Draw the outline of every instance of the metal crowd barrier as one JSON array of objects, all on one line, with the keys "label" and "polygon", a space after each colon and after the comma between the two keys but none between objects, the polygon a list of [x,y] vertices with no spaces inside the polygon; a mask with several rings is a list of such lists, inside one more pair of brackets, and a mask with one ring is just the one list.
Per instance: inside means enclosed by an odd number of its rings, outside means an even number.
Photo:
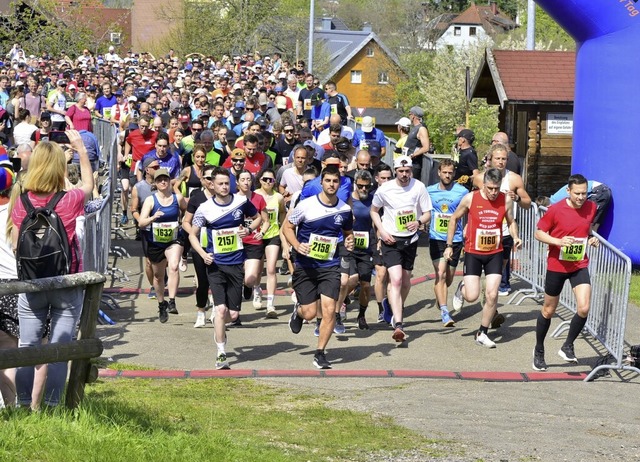
[{"label": "metal crowd barrier", "polygon": [[[93,132],[97,139],[101,150],[98,180],[101,202],[98,210],[85,216],[85,239],[83,257],[84,270],[112,276],[118,272],[125,274],[119,269],[110,267],[109,260],[111,254],[112,218],[113,199],[115,195],[117,172],[118,135],[117,128],[111,124],[101,119],[93,119]],[[109,294],[102,294],[101,303],[111,308],[117,308],[118,304]],[[113,324],[114,322],[100,309],[99,314],[101,321]]]},{"label": "metal crowd barrier", "polygon": [[[628,306],[628,299],[632,269],[631,260],[598,234],[594,233],[601,244],[597,247],[589,247],[589,268],[592,290],[589,315],[584,329],[603,345],[615,360],[615,364],[602,364],[593,369],[584,381],[590,381],[602,369],[629,370],[640,374],[640,369],[624,363],[624,338]],[[509,300],[510,305],[518,296],[522,297],[516,304],[528,297],[540,300],[544,295],[544,283],[547,267],[547,245],[541,243],[535,239],[536,225],[547,209],[533,204],[529,210],[518,209],[517,214],[521,239],[523,240],[523,249],[514,254],[512,273],[531,287],[520,290]],[[576,314],[576,302],[570,284],[565,284],[558,303],[572,313]],[[570,320],[565,320],[550,334],[556,338],[569,328]]]}]

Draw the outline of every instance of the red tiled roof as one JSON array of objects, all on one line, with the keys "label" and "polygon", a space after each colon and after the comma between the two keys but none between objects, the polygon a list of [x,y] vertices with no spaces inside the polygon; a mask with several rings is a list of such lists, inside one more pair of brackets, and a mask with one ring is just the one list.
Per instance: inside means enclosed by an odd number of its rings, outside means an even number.
[{"label": "red tiled roof", "polygon": [[468,8],[455,18],[452,20],[452,24],[454,23],[459,24],[457,23],[464,24],[480,24],[482,23],[478,9],[476,5],[472,3],[470,7]]},{"label": "red tiled roof", "polygon": [[575,73],[575,52],[524,51],[494,50],[492,51],[501,81],[509,101],[533,101],[574,102]]}]

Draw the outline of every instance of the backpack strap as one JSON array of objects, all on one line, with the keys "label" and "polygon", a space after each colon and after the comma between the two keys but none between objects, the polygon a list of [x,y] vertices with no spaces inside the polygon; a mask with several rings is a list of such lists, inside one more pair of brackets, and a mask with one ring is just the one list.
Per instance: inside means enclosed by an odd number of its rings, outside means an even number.
[{"label": "backpack strap", "polygon": [[56,193],[50,200],[46,205],[45,208],[50,212],[52,212],[58,203],[66,193],[67,192],[63,190]]},{"label": "backpack strap", "polygon": [[31,215],[35,210],[28,196],[28,192],[27,192],[20,194],[20,198],[23,205],[25,209],[27,216]]}]

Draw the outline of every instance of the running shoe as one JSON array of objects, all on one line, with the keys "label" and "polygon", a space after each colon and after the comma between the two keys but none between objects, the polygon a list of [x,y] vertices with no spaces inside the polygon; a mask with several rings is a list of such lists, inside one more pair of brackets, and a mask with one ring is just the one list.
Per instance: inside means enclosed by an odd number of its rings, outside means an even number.
[{"label": "running shoe", "polygon": [[215,367],[217,370],[230,369],[226,354],[224,353],[219,353],[216,359]]},{"label": "running shoe", "polygon": [[450,311],[451,314],[454,314],[460,311],[463,305],[464,301],[464,299],[462,293],[462,289],[464,286],[464,282],[462,279],[458,285],[456,290],[453,296],[453,310]]},{"label": "running shoe", "polygon": [[225,327],[229,328],[232,327],[242,327],[242,323],[239,314],[238,317],[230,322],[225,324]]},{"label": "running shoe", "polygon": [[316,353],[314,356],[313,363],[316,368],[321,369],[331,369],[332,367],[331,363],[326,359],[326,356],[324,352],[322,353]]},{"label": "running shoe", "polygon": [[254,309],[261,309],[262,307],[262,289],[259,287],[253,289],[253,305]]},{"label": "running shoe", "polygon": [[544,358],[544,351],[540,351],[534,348],[533,353],[533,361],[532,368],[537,371],[546,371],[548,368]]},{"label": "running shoe", "polygon": [[357,320],[358,328],[361,330],[369,330],[369,326],[364,316],[361,316],[357,318]]},{"label": "running shoe", "polygon": [[390,304],[388,300],[389,299],[385,297],[382,302],[383,308],[383,320],[388,323],[391,323],[391,319],[393,315]]},{"label": "running shoe", "polygon": [[498,294],[500,296],[508,296],[510,293],[510,289],[499,289]]},{"label": "running shoe", "polygon": [[267,307],[266,318],[272,319],[276,319],[278,318],[278,314],[274,307],[272,305],[271,307]]},{"label": "running shoe", "polygon": [[184,272],[188,271],[187,270],[187,259],[183,257],[182,257],[179,264],[179,271]]},{"label": "running shoe", "polygon": [[167,308],[168,313],[173,314],[179,314],[177,309],[175,299],[169,299],[168,304],[168,310]]},{"label": "running shoe", "polygon": [[290,273],[287,260],[283,260],[281,268],[279,270],[279,274],[282,275],[289,275]]},{"label": "running shoe", "polygon": [[201,311],[197,311],[197,317],[196,321],[194,325],[194,328],[200,328],[205,327],[206,324],[205,313]]},{"label": "running shoe", "polygon": [[129,222],[128,217],[124,212],[121,217],[120,222],[121,225],[125,225]]},{"label": "running shoe", "polygon": [[384,313],[382,312],[381,312],[378,314],[377,323],[384,323],[385,321],[384,317]]},{"label": "running shoe", "polygon": [[392,335],[392,339],[399,343],[405,341],[407,337],[407,336],[402,327],[396,327]]},{"label": "running shoe", "polygon": [[455,326],[455,322],[451,317],[448,311],[442,309],[441,314],[442,322],[445,328],[446,327],[451,327]]},{"label": "running shoe", "polygon": [[162,323],[166,323],[168,320],[168,302],[166,301],[161,301],[163,302],[159,302],[158,306],[159,316],[159,321]]},{"label": "running shoe", "polygon": [[314,330],[314,336],[319,338],[320,332],[321,319],[316,319],[316,324]]},{"label": "running shoe", "polygon": [[575,355],[574,350],[574,346],[571,344],[564,344],[558,352],[558,355],[566,361],[569,362],[577,363],[578,361],[577,357]]},{"label": "running shoe", "polygon": [[346,329],[341,318],[341,317],[340,313],[336,313],[335,315],[336,321],[335,319],[334,329],[333,329],[335,334],[344,334],[346,331]]},{"label": "running shoe", "polygon": [[156,289],[152,287],[149,289],[148,298],[151,299],[156,299],[157,297],[155,290]]},{"label": "running shoe", "polygon": [[488,348],[495,348],[496,346],[495,342],[489,339],[489,337],[483,332],[478,332],[476,335],[475,340],[478,345]]},{"label": "running shoe", "polygon": [[505,316],[498,312],[497,311],[491,323],[491,327],[492,329],[496,329],[500,327],[505,321]]},{"label": "running shoe", "polygon": [[289,326],[292,333],[297,334],[301,331],[303,322],[303,318],[298,315],[297,310],[300,305],[296,303],[295,305],[289,321]]}]

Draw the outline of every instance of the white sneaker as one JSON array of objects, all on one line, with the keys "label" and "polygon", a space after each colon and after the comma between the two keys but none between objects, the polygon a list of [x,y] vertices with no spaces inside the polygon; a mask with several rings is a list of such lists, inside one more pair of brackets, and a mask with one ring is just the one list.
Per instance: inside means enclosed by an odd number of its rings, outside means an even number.
[{"label": "white sneaker", "polygon": [[206,323],[205,313],[200,311],[197,312],[197,317],[196,321],[194,325],[194,328],[198,328],[205,327]]},{"label": "white sneaker", "polygon": [[484,332],[476,334],[475,340],[477,344],[483,346],[487,348],[495,348],[496,346],[495,342],[489,339],[489,338]]},{"label": "white sneaker", "polygon": [[268,306],[267,308],[266,317],[270,319],[276,319],[278,318],[278,314],[274,307],[272,306]]},{"label": "white sneaker", "polygon": [[179,271],[184,272],[188,271],[187,270],[187,259],[185,258],[181,258],[179,265]]},{"label": "white sneaker", "polygon": [[453,306],[453,310],[450,310],[450,314],[454,314],[461,310],[462,306],[463,306],[464,300],[462,293],[462,289],[464,286],[464,282],[465,281],[461,280],[453,296],[452,304]]},{"label": "white sneaker", "polygon": [[254,288],[253,293],[253,305],[254,309],[261,309],[262,307],[262,289],[258,287],[259,288]]}]

